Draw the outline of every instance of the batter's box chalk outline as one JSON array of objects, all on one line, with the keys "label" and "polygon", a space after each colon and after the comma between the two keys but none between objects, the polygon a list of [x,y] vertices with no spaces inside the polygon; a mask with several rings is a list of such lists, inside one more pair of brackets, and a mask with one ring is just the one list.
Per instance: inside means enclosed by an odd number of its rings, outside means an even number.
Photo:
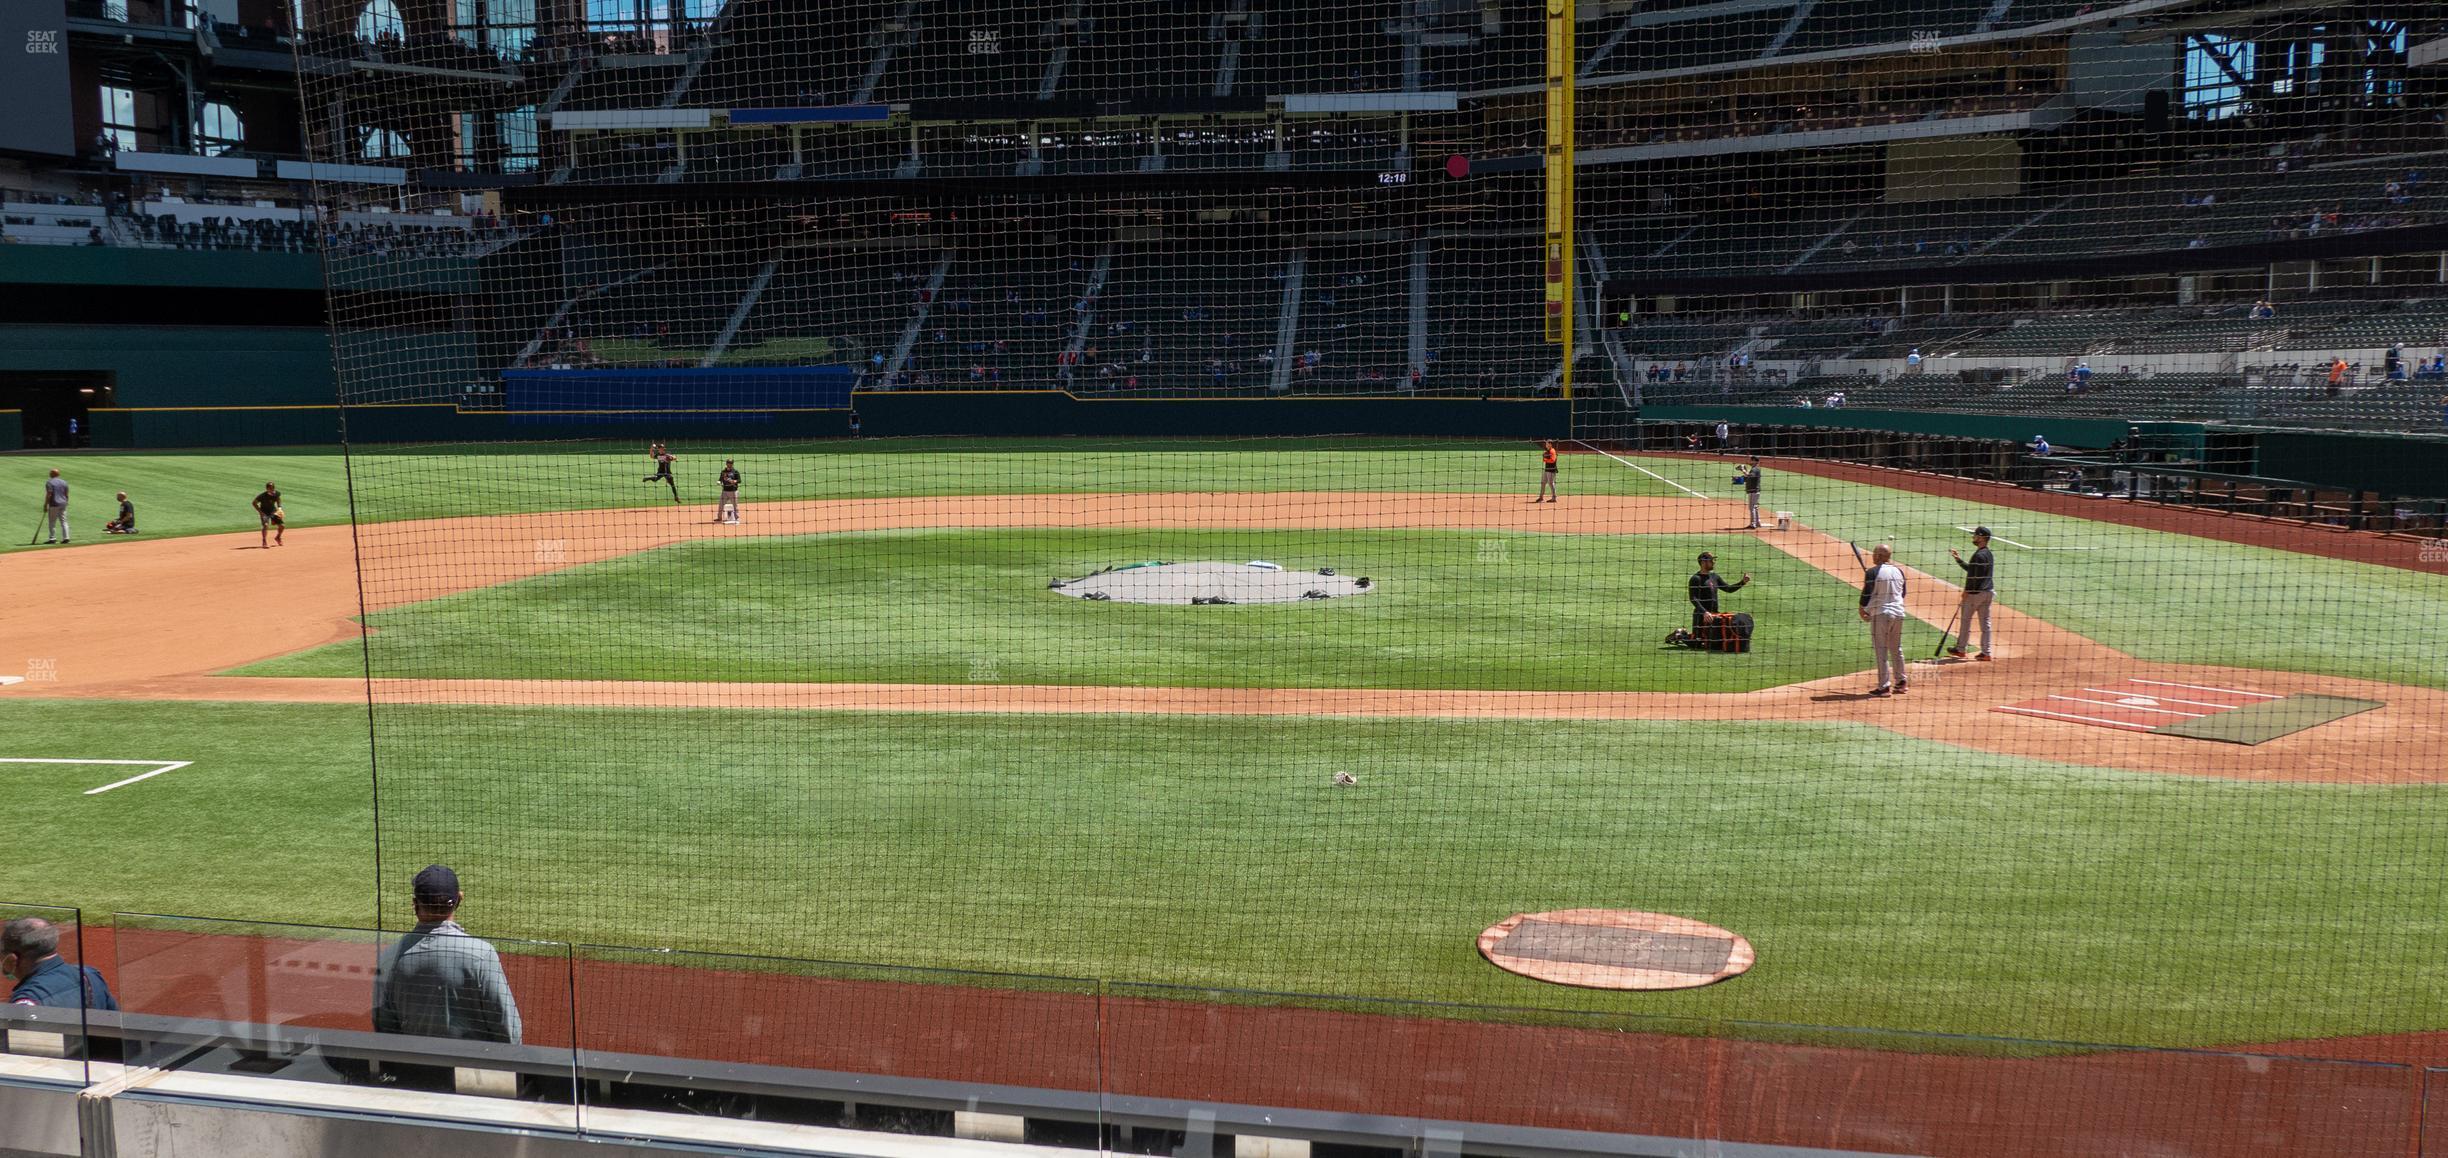
[{"label": "batter's box chalk outline", "polygon": [[130,785],[173,771],[190,766],[194,761],[178,760],[139,760],[52,758],[0,758],[0,764],[92,765],[131,767],[144,767],[151,770],[130,777],[83,791],[83,795],[92,796]]}]

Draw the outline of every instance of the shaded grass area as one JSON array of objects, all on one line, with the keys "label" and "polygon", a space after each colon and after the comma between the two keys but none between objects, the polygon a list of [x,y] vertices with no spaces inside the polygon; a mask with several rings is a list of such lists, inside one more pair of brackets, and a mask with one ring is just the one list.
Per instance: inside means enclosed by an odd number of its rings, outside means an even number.
[{"label": "shaded grass area", "polygon": [[[1718,538],[1588,536],[1417,531],[1238,531],[920,530],[682,544],[372,615],[375,675],[409,677],[1552,690],[1745,691],[1856,671],[1862,658],[1850,587],[1777,550],[1732,551]],[[1162,606],[1081,601],[1047,590],[1048,582],[1131,561],[1252,561],[1373,578],[1371,592],[1329,601],[1247,606]],[[1733,655],[1661,647],[1665,632],[1690,622],[1683,588],[1698,552],[1712,547],[1756,579],[1722,606],[1753,613],[1762,626],[1753,653]],[[352,642],[250,666],[247,675],[361,675],[360,645]]]},{"label": "shaded grass area", "polygon": [[[2433,574],[1927,495],[1776,470],[1771,464],[1762,505],[1769,510],[1789,510],[1814,530],[1858,541],[1865,551],[1876,542],[1894,542],[1899,562],[1954,581],[1961,576],[1946,550],[1972,551],[1965,528],[1987,524],[2000,539],[1993,543],[2000,602],[2130,654],[2149,659],[2353,676],[2434,688],[2448,688],[2448,664],[2440,663],[2434,641],[2448,622],[2448,577]],[[1632,457],[1643,467],[1715,498],[1734,497],[1729,464],[1685,459]]]},{"label": "shaded grass area", "polygon": [[[2275,785],[2096,772],[1954,750],[1856,726],[1101,717],[970,717],[679,710],[384,708],[381,805],[391,900],[425,862],[453,862],[469,884],[468,924],[479,933],[1268,990],[2141,1044],[2200,1044],[2438,1028],[2448,1020],[2448,972],[2433,949],[2448,800],[2439,788]],[[9,901],[360,925],[374,905],[362,707],[0,701],[6,756],[194,758],[195,766],[100,797],[81,797],[91,772],[11,766]],[[1636,996],[1552,987],[1494,971],[1474,953],[1475,933],[1509,913],[1587,904],[1692,915],[1745,933],[1761,951],[1750,975],[1705,990]]]}]

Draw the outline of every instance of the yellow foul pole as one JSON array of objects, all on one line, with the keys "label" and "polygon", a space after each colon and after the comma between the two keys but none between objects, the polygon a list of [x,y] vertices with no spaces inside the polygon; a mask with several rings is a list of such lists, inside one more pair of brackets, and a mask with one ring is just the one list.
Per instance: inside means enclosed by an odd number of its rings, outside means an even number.
[{"label": "yellow foul pole", "polygon": [[1544,258],[1546,339],[1560,347],[1562,397],[1573,398],[1574,308],[1574,100],[1576,0],[1546,0],[1545,123],[1545,215]]}]

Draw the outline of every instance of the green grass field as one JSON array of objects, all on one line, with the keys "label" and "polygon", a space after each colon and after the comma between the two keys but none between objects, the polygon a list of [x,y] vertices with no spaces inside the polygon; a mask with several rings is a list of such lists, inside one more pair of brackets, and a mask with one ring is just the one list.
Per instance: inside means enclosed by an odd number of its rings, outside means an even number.
[{"label": "green grass field", "polygon": [[[1688,612],[1650,607],[1659,591],[1676,592],[1709,539],[1421,532],[929,530],[704,542],[675,546],[373,615],[375,674],[383,676],[933,683],[1150,684],[1169,686],[1744,691],[1838,674],[1859,668],[1859,627],[1849,614],[1850,586],[1778,551],[1745,553],[1755,583],[1724,603],[1778,624],[1774,646],[1740,656],[1662,647],[1665,630],[1688,624]],[[1196,608],[1086,602],[1047,591],[1047,582],[1127,561],[1270,560],[1374,578],[1369,594],[1321,603]],[[365,652],[354,643],[247,667],[244,675],[362,675]]]},{"label": "green grass field", "polygon": [[[384,710],[383,812],[390,872],[447,859],[470,881],[469,925],[494,934],[1295,991],[2083,1040],[2194,1044],[2434,1027],[2448,1011],[2448,971],[2433,950],[2436,900],[2448,790],[2254,785],[2089,771],[1958,751],[1849,726],[1299,720],[1231,721],[1137,717],[935,717],[877,714],[398,708]],[[187,757],[196,765],[94,798],[88,768],[21,766],[9,771],[10,900],[351,925],[374,918],[362,707],[0,702],[12,754]],[[1739,981],[1688,993],[1624,996],[1545,986],[1488,968],[1471,947],[1477,929],[1512,912],[1598,902],[1693,914],[1743,932],[1760,946],[1760,965]],[[1330,787],[1335,770],[1357,771],[1358,789]]]},{"label": "green grass field", "polygon": [[[2008,604],[2143,658],[2359,676],[2448,689],[2448,665],[2438,664],[2423,630],[2448,602],[2448,582],[2432,575],[1774,471],[1764,506],[1793,511],[1809,526],[1865,544],[1893,540],[1900,560],[1938,575],[1953,573],[1945,549],[1967,545],[1961,528],[1983,523],[2034,550],[1999,544],[2001,598]],[[741,458],[749,501],[987,493],[1274,491],[1528,492],[1536,484],[1533,454],[1484,445],[1341,440],[1147,443],[1081,440],[875,440],[822,446],[755,444],[678,447],[684,495],[711,503],[711,476],[725,456]],[[128,489],[139,502],[144,537],[255,530],[248,500],[268,478],[281,482],[292,526],[346,524],[350,515],[341,459],[327,450],[264,454],[102,452],[20,458],[28,480],[56,461],[78,489],[72,510],[86,537],[97,535],[112,490]],[[485,446],[366,453],[356,461],[357,509],[366,521],[634,506],[663,499],[666,491],[642,484],[643,451]],[[1598,456],[1574,456],[1565,475],[1565,493],[1679,497],[1673,486]],[[1640,458],[1643,467],[1713,498],[1732,498],[1726,463]],[[28,549],[11,537],[0,551]],[[1728,559],[1731,570],[1760,568]]]},{"label": "green grass field", "polygon": [[[1855,726],[1057,715],[973,716],[501,707],[376,710],[385,874],[450,859],[470,878],[469,924],[483,933],[1317,993],[2150,1044],[2205,1044],[2448,1027],[2448,972],[2433,949],[2448,789],[2255,784],[2109,772],[1976,753]],[[1414,532],[893,531],[691,543],[378,614],[377,675],[1736,691],[1860,667],[1847,585],[1742,539]],[[364,706],[48,702],[0,696],[0,757],[196,760],[193,766],[97,797],[80,792],[114,777],[71,765],[0,765],[11,787],[0,901],[358,925],[374,922],[374,810]],[[1965,525],[1995,526],[2005,603],[2146,658],[2329,672],[2448,688],[2432,644],[2448,595],[2439,577],[1777,472],[1765,505],[1943,576]],[[743,460],[750,500],[1038,492],[1529,491],[1535,457],[1482,444],[1060,442],[678,447],[692,502],[726,454]],[[1744,932],[1762,953],[1749,976],[1702,991],[1634,997],[1545,986],[1494,971],[1472,951],[1477,929],[1516,911],[1590,903],[1676,911]],[[638,453],[590,448],[439,448],[359,456],[357,510],[367,520],[618,507],[655,502]],[[26,455],[28,478],[57,461],[96,530],[109,489],[135,493],[148,537],[253,529],[245,499],[276,478],[297,526],[347,522],[347,489],[334,454]],[[1047,593],[1047,578],[1143,559],[1267,558],[1380,577],[1381,592],[1322,605],[1193,609],[1084,604]],[[1657,638],[1685,620],[1680,583],[1702,546],[1761,579],[1730,603],[1761,617],[1764,649],[1740,658],[1660,651]],[[1676,495],[1671,483],[1601,458],[1567,459],[1565,495]],[[338,647],[258,664],[255,673],[357,675],[360,652]],[[1641,466],[1712,497],[1732,497],[1721,463],[1641,459]],[[1494,594],[1526,575],[1549,599]]]}]

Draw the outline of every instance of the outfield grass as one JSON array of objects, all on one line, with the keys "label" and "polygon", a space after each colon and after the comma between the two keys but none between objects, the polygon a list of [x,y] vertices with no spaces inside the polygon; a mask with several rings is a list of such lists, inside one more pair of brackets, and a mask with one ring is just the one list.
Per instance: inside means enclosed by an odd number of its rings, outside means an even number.
[{"label": "outfield grass", "polygon": [[[2277,785],[2098,772],[1956,750],[1852,726],[1102,717],[971,717],[676,710],[385,708],[381,795],[387,873],[402,878],[432,859],[455,863],[469,883],[468,923],[480,933],[1293,991],[2148,1044],[2239,1042],[2448,1026],[2448,971],[2434,949],[2448,789]],[[10,765],[8,901],[355,925],[372,917],[372,863],[362,707],[1,701],[7,756],[187,758],[194,766],[98,797],[80,796],[93,771]],[[1651,908],[1719,922],[1755,940],[1761,961],[1747,977],[1697,992],[1601,994],[1530,982],[1487,967],[1472,949],[1477,930],[1512,912],[1590,904]],[[1339,769],[1359,774],[1356,790],[1328,785]]]},{"label": "outfield grass", "polygon": [[[846,441],[815,444],[677,442],[675,471],[685,500],[712,505],[723,458],[737,458],[746,477],[746,501],[1064,492],[1368,491],[1532,493],[1537,484],[1537,452],[1526,445],[1366,439],[1178,440],[1163,442],[1081,439],[1019,441],[915,439]],[[349,493],[341,455],[332,447],[270,452],[83,452],[11,456],[31,496],[47,468],[59,466],[74,488],[71,511],[81,536],[99,536],[101,522],[115,514],[111,492],[129,490],[146,538],[256,529],[249,501],[266,480],[279,481],[293,527],[349,523]],[[367,521],[626,507],[669,501],[666,488],[639,481],[649,473],[643,435],[634,446],[497,444],[360,451],[353,464],[358,516]],[[1581,493],[1665,496],[1677,492],[1643,476],[1595,461]],[[24,549],[22,540],[0,537],[0,551]],[[29,505],[28,527],[40,513]]]},{"label": "outfield grass", "polygon": [[[1295,687],[1729,692],[1771,687],[1858,670],[1863,656],[1848,585],[1774,549],[1733,550],[1719,538],[1585,536],[1424,531],[1239,531],[921,530],[702,542],[674,546],[372,615],[374,674],[395,677]],[[1267,606],[1187,607],[1085,602],[1047,590],[1048,581],[1127,562],[1252,560],[1372,577],[1373,591],[1339,600]],[[1728,656],[1660,646],[1666,631],[1689,624],[1682,592],[1698,551],[1714,548],[1756,581],[1723,602],[1767,625],[1754,653]],[[365,671],[363,650],[353,642],[248,667],[246,675],[357,676]]]}]

